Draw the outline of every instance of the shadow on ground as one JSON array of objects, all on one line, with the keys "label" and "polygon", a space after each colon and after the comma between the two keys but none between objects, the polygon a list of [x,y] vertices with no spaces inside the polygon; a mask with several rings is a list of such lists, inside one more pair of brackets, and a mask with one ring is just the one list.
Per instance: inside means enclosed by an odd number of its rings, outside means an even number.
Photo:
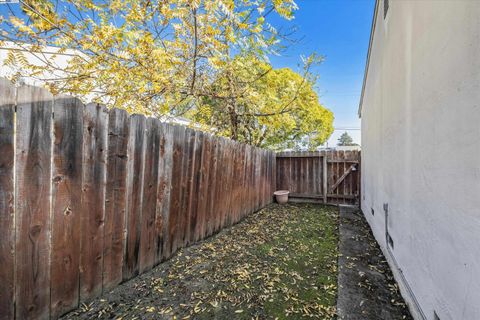
[{"label": "shadow on ground", "polygon": [[[341,208],[339,229],[338,208],[308,204],[288,204],[283,206],[274,204],[245,218],[242,222],[204,241],[178,252],[175,256],[146,273],[119,286],[102,297],[84,304],[77,310],[66,315],[64,319],[306,319],[333,319],[337,318],[350,320],[365,319],[411,319],[386,262],[363,217],[359,211]],[[339,266],[337,300],[337,261]]]},{"label": "shadow on ground", "polygon": [[338,264],[339,265],[337,310],[339,319],[346,320],[372,320],[376,319],[385,320],[412,319],[387,263],[361,211],[352,207],[340,206],[340,241],[339,248],[340,254]]},{"label": "shadow on ground", "polygon": [[295,205],[291,204],[282,206],[274,204],[258,212],[250,215],[240,223],[198,244],[180,251],[172,258],[146,273],[121,285],[103,297],[82,305],[80,309],[67,315],[66,319],[252,319],[302,319],[306,318],[327,319],[335,318],[338,246],[338,208],[304,204]]}]

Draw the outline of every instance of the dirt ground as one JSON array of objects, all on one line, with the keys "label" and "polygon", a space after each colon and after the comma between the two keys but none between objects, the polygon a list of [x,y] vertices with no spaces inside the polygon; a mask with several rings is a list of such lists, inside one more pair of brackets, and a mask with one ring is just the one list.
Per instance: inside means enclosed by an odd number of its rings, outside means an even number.
[{"label": "dirt ground", "polygon": [[340,207],[340,230],[338,290],[337,310],[339,319],[346,320],[361,320],[365,319],[374,320],[389,320],[412,319],[386,261],[361,211],[356,208],[348,207]]},{"label": "dirt ground", "polygon": [[248,217],[240,223],[198,244],[179,251],[174,257],[146,273],[121,285],[97,300],[82,305],[79,309],[65,316],[64,319],[302,319],[306,318],[331,319],[336,317],[338,238],[338,208],[304,204],[290,204],[282,206],[273,204],[268,207]]},{"label": "dirt ground", "polygon": [[[248,217],[240,223],[200,243],[179,251],[174,257],[146,273],[121,285],[102,297],[83,305],[77,310],[65,316],[64,319],[302,319],[307,318],[356,320],[365,319],[394,320],[411,318],[386,261],[359,209],[341,207],[340,211],[334,207],[304,204],[290,204],[282,206],[273,204],[268,207]],[[338,263],[338,283],[337,278],[337,259]]]}]

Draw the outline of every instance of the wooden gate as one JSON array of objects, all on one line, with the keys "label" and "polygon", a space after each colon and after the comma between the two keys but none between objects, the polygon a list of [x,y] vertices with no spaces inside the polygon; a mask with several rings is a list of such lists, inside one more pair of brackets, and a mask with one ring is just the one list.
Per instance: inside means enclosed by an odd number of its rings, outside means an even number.
[{"label": "wooden gate", "polygon": [[320,151],[316,152],[285,152],[277,153],[276,159],[277,165],[276,190],[289,190],[291,200],[299,202],[319,202],[333,204],[359,204],[360,196],[360,151]]}]

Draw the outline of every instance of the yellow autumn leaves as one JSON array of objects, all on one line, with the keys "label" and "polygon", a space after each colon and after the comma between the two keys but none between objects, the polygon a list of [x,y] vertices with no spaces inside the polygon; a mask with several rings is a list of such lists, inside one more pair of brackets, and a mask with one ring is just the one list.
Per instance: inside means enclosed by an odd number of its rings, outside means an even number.
[{"label": "yellow autumn leaves", "polygon": [[[159,116],[164,115],[190,117],[211,132],[256,145],[277,149],[290,146],[306,135],[313,135],[309,147],[314,148],[330,135],[333,115],[320,105],[312,87],[314,82],[309,71],[300,75],[286,68],[262,75],[265,69],[271,69],[266,59],[269,54],[278,52],[282,47],[282,36],[270,22],[273,15],[292,20],[298,5],[292,0],[115,0],[105,2],[89,0],[24,0],[17,10],[7,11],[0,21],[1,33],[0,40],[12,41],[25,51],[19,51],[6,62],[17,70],[13,80],[31,77],[43,82],[55,93],[68,93],[133,112]],[[44,54],[48,45],[75,53],[68,56],[68,64],[59,68],[54,56]],[[37,57],[34,62],[26,57],[29,53]],[[287,101],[289,96],[296,97],[294,102]],[[285,104],[289,105],[287,111],[283,109]],[[209,118],[215,121],[204,121]]]}]

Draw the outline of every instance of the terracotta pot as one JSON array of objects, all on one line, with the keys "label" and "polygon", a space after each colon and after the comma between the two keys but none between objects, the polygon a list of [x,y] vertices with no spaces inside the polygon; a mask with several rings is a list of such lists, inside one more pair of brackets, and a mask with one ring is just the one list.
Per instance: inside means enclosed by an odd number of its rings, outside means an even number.
[{"label": "terracotta pot", "polygon": [[277,203],[282,204],[284,204],[288,202],[288,198],[289,192],[288,190],[278,190],[280,191],[275,191],[274,193]]}]

